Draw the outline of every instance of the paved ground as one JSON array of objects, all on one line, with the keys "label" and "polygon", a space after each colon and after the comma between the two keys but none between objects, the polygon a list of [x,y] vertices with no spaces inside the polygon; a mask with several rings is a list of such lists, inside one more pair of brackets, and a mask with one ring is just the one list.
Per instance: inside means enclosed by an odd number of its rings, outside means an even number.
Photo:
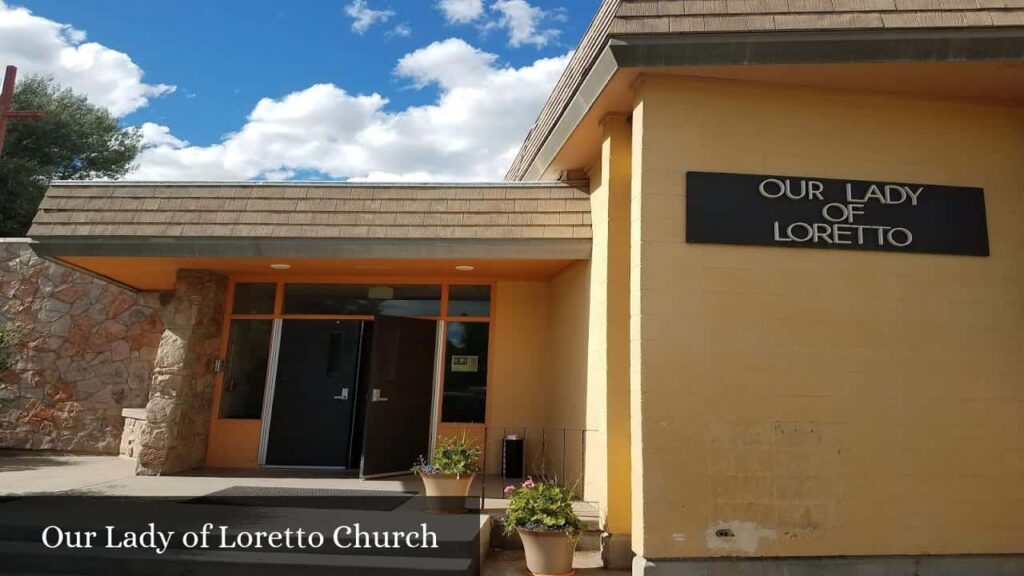
[{"label": "paved ground", "polygon": [[[485,576],[530,576],[526,569],[522,551],[502,551],[492,553],[485,562],[482,573]],[[630,576],[631,571],[613,571],[600,568],[600,558],[594,554],[578,554],[574,561],[574,569],[577,576]]]},{"label": "paved ground", "polygon": [[[321,472],[273,471],[263,470],[256,472],[224,470],[205,470],[184,475],[156,477],[134,476],[135,462],[113,456],[87,456],[44,452],[0,450],[0,495],[12,495],[56,492],[98,495],[141,496],[199,496],[238,485],[276,487],[403,491],[419,491],[420,481],[412,476],[362,482],[357,478],[341,478]],[[485,563],[484,574],[490,576],[519,576],[527,574],[521,551],[503,551],[492,554]],[[577,554],[576,567],[579,576],[625,576],[630,573],[600,570],[600,558],[594,553]],[[493,513],[503,508],[504,500],[488,497],[485,507]],[[489,480],[486,489],[488,495],[501,493],[501,481]],[[577,512],[586,516],[593,514],[592,507],[581,503]],[[475,491],[479,494],[482,487],[478,485]]]},{"label": "paved ground", "polygon": [[206,494],[241,484],[251,486],[411,491],[419,490],[418,481],[412,476],[372,481],[372,488],[357,478],[339,478],[319,472],[306,474],[294,471],[267,472],[261,471],[254,473],[226,470],[206,470],[183,475],[155,477],[134,476],[135,462],[113,456],[93,456],[71,455],[42,452],[0,451],[0,495],[63,492],[70,492],[100,495],[147,496],[194,496]]}]

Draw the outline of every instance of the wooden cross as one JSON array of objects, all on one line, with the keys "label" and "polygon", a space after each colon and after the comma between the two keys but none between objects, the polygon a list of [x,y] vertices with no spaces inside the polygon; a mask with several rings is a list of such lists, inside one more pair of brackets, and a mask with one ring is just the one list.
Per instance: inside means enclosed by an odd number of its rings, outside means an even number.
[{"label": "wooden cross", "polygon": [[13,99],[17,69],[15,66],[7,66],[2,87],[2,91],[0,91],[0,156],[2,154],[7,128],[7,124],[9,120],[18,119],[38,119],[43,117],[45,113],[41,111],[11,111],[11,107]]}]

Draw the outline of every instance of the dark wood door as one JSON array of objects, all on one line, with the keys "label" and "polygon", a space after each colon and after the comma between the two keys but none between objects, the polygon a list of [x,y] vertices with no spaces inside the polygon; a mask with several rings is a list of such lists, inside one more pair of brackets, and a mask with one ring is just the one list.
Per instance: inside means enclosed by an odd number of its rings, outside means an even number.
[{"label": "dark wood door", "polygon": [[362,322],[354,320],[283,320],[282,331],[265,459],[266,465],[324,467],[348,467],[354,411],[357,394]]},{"label": "dark wood door", "polygon": [[366,404],[361,476],[369,477],[407,473],[420,455],[426,456],[429,448],[437,334],[437,321],[389,316],[376,316],[374,325],[364,400]]}]

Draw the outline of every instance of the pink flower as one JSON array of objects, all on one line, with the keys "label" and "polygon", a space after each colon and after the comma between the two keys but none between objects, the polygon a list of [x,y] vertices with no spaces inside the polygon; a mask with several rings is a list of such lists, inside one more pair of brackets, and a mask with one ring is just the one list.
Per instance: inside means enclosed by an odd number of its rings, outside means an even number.
[{"label": "pink flower", "polygon": [[515,486],[511,485],[509,485],[504,488],[504,494],[507,496],[514,492],[516,490]]},{"label": "pink flower", "polygon": [[535,487],[535,483],[534,483],[533,479],[528,477],[526,481],[522,484],[522,487],[525,488],[530,489]]}]

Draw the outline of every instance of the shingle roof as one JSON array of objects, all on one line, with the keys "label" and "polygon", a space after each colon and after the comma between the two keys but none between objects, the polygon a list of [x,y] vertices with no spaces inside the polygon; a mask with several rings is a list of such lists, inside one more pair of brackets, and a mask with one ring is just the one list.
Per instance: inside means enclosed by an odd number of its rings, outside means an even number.
[{"label": "shingle roof", "polygon": [[1024,0],[622,0],[610,31],[611,35],[686,32],[733,32],[767,30],[812,30],[946,27],[979,27],[1024,25]]},{"label": "shingle roof", "polygon": [[444,185],[252,184],[190,185],[111,183],[81,184],[53,184],[42,201],[29,235],[38,240],[56,237],[99,237],[324,238],[383,239],[416,238],[472,239],[578,239],[591,237],[589,202],[586,183],[558,183],[475,185]]},{"label": "shingle roof", "polygon": [[507,180],[521,180],[610,38],[627,36],[761,32],[913,29],[932,28],[983,28],[1024,26],[1024,0],[604,0],[591,24],[541,112],[506,176]]}]

